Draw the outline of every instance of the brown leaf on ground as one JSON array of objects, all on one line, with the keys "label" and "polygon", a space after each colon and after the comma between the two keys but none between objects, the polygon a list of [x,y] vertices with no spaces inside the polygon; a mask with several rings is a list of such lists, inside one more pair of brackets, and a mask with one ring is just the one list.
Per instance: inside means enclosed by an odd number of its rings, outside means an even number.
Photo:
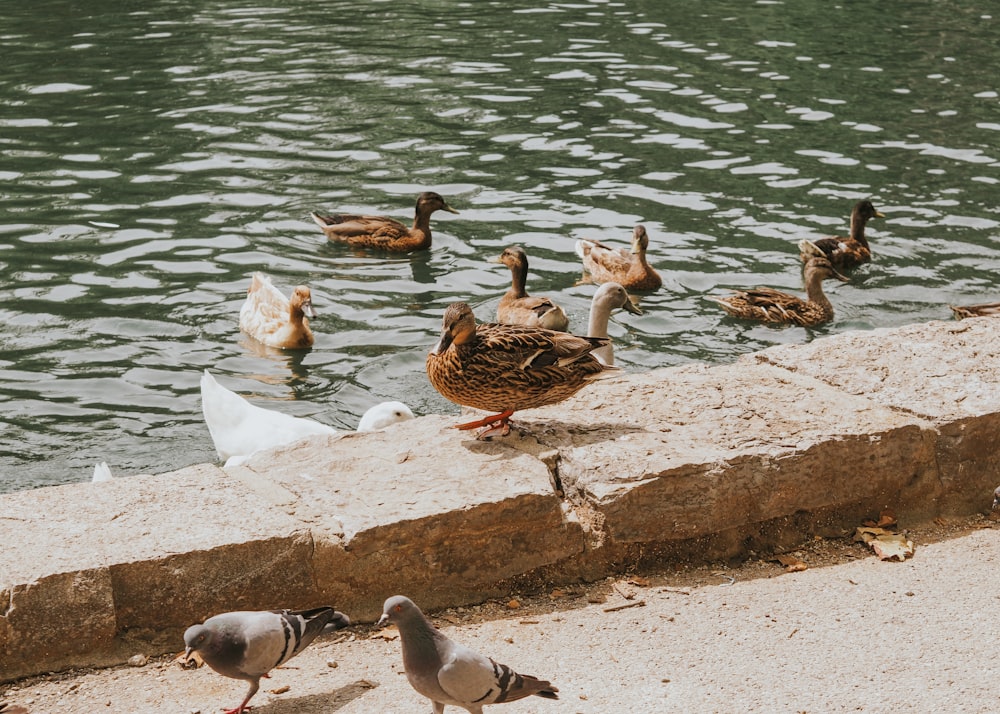
[{"label": "brown leaf on ground", "polygon": [[786,572],[800,572],[808,569],[808,564],[796,556],[786,554],[777,556],[776,559],[779,563],[785,567]]},{"label": "brown leaf on ground", "polygon": [[870,542],[871,547],[878,557],[882,560],[896,560],[902,562],[907,558],[912,556],[914,552],[914,544],[903,535],[894,534],[879,537]]},{"label": "brown leaf on ground", "polygon": [[190,656],[187,656],[185,652],[182,652],[175,657],[173,661],[185,669],[198,668],[202,667],[204,665],[204,661],[197,651],[193,651]]},{"label": "brown leaf on ground", "polygon": [[290,685],[284,685],[277,688],[267,690],[272,694],[282,694],[290,691]]},{"label": "brown leaf on ground", "polygon": [[646,578],[636,575],[632,575],[634,576],[629,577],[626,582],[632,585],[645,588],[651,585],[650,581]]}]

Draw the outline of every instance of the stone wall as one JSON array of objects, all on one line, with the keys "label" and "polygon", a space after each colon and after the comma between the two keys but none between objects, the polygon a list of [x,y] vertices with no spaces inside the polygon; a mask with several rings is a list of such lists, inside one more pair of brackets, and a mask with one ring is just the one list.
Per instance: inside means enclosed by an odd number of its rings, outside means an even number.
[{"label": "stone wall", "polygon": [[132,654],[180,651],[182,629],[219,611],[333,605],[361,621],[374,619],[388,594],[407,593],[428,610],[505,595],[517,584],[593,580],[628,568],[678,557],[742,557],[752,550],[789,547],[811,535],[845,533],[862,518],[891,506],[904,522],[987,511],[1000,476],[1000,375],[996,319],[985,318],[840,335],[744,356],[731,365],[667,368],[600,381],[567,403],[518,414],[511,436],[484,443],[452,428],[458,416],[427,416],[375,433],[317,437],[257,457],[230,470],[203,464],[168,473],[33,490],[0,496],[0,682],[62,668],[120,663]]}]

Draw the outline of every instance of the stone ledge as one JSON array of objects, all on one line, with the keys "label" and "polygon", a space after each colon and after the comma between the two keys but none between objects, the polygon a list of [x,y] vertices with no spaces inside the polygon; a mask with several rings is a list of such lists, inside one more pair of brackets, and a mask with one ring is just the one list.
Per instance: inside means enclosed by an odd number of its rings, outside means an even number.
[{"label": "stone ledge", "polygon": [[255,457],[239,468],[198,465],[170,473],[0,495],[0,603],[0,681],[73,666],[113,664],[140,650],[150,654],[179,649],[183,627],[221,610],[334,605],[360,620],[374,619],[386,594],[405,591],[429,609],[501,596],[517,581],[542,574],[568,582],[610,575],[649,557],[669,558],[691,543],[716,542],[715,552],[737,557],[755,549],[786,545],[807,534],[847,527],[889,505],[906,521],[987,510],[1000,475],[1000,369],[983,357],[997,354],[996,322],[985,319],[838,335],[800,346],[772,348],[719,368],[694,365],[604,380],[562,405],[523,413],[512,436],[484,444],[451,429],[458,417],[427,416],[377,433],[315,438]]}]

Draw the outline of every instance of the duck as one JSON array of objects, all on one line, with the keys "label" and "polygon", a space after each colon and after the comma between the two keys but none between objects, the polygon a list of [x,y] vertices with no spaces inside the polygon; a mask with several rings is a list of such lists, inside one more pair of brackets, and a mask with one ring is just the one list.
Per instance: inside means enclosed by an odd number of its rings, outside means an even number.
[{"label": "duck", "polygon": [[[870,246],[865,236],[865,227],[871,218],[885,218],[884,214],[877,210],[869,199],[857,202],[853,207],[850,218],[850,233],[848,237],[837,236],[807,241],[824,254],[835,268],[844,269],[856,267],[871,260]],[[808,252],[801,252],[800,257],[804,264],[812,255]]]},{"label": "duck", "polygon": [[559,331],[567,331],[569,327],[569,320],[564,310],[546,297],[534,297],[527,294],[525,288],[528,265],[528,258],[522,247],[515,245],[505,249],[495,262],[506,265],[510,269],[512,277],[512,284],[500,301],[497,308],[497,322],[502,324],[538,327]]},{"label": "duck", "polygon": [[399,401],[386,401],[369,408],[362,417],[356,429],[357,432],[370,432],[382,430],[390,425],[415,418],[414,414],[407,405]]},{"label": "duck", "polygon": [[[255,453],[291,443],[312,435],[335,435],[340,433],[337,429],[308,418],[296,417],[254,405],[241,396],[219,384],[207,368],[201,378],[201,395],[204,418],[219,457],[226,467],[235,466],[245,462]],[[410,408],[401,402],[383,402],[372,407],[364,414],[356,431],[373,431],[385,428],[391,424],[415,418]]]},{"label": "duck", "polygon": [[956,319],[962,319],[972,317],[995,316],[1000,316],[1000,302],[994,302],[964,306],[959,306],[949,305]]},{"label": "duck", "polygon": [[568,398],[596,379],[606,376],[617,369],[601,363],[592,353],[596,348],[609,344],[610,339],[600,337],[583,337],[543,328],[493,323],[477,324],[472,308],[466,302],[455,302],[444,311],[440,338],[426,357],[426,371],[430,382],[441,395],[453,403],[495,413],[482,419],[455,426],[463,430],[480,428],[477,440],[510,433],[510,418],[515,411],[555,404]]},{"label": "duck", "polygon": [[325,215],[315,212],[310,215],[331,241],[346,243],[353,246],[374,248],[389,252],[401,253],[430,248],[431,242],[430,216],[439,209],[458,215],[458,210],[451,208],[440,194],[430,191],[421,193],[417,199],[413,225],[410,229],[397,220],[389,217],[345,214]]},{"label": "duck", "polygon": [[92,476],[92,482],[95,483],[109,481],[113,479],[113,474],[107,462],[101,461],[95,465]]},{"label": "duck", "polygon": [[634,303],[626,290],[619,283],[608,282],[601,285],[593,296],[589,316],[587,335],[591,337],[609,338],[609,343],[593,350],[592,354],[605,365],[614,366],[613,346],[608,335],[608,326],[611,313],[615,310],[621,308],[632,314],[643,315],[642,310]]},{"label": "duck", "polygon": [[582,239],[577,241],[575,245],[577,254],[581,257],[585,271],[590,274],[592,281],[597,283],[616,282],[628,290],[651,291],[659,289],[662,285],[662,279],[656,270],[648,264],[646,257],[649,240],[645,227],[641,224],[634,227],[630,251],[623,248],[615,249],[596,241]]},{"label": "duck", "polygon": [[273,286],[269,277],[259,272],[254,272],[246,300],[240,310],[239,325],[241,330],[265,345],[283,349],[302,349],[312,347],[314,336],[307,319],[317,317],[312,305],[311,290],[305,285],[295,286],[290,298],[286,298],[278,289]]},{"label": "duck", "polygon": [[832,319],[834,313],[832,305],[822,290],[822,281],[831,277],[845,282],[849,280],[837,271],[826,257],[810,257],[804,268],[807,300],[766,286],[743,291],[736,291],[732,296],[705,296],[717,303],[729,314],[735,317],[763,322],[790,324],[809,327],[824,323]]}]

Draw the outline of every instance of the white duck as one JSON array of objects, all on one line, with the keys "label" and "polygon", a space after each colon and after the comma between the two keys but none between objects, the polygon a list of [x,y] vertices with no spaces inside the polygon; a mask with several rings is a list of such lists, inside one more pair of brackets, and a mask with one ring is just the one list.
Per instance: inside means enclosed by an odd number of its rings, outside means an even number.
[{"label": "white duck", "polygon": [[[608,337],[608,324],[611,313],[618,308],[623,308],[632,314],[641,315],[642,311],[632,301],[628,293],[620,284],[612,282],[605,282],[595,293],[592,300],[587,335],[591,337]],[[593,350],[592,354],[605,364],[612,367],[614,363],[613,347],[611,343]]]},{"label": "white duck", "polygon": [[269,277],[255,271],[244,303],[240,311],[239,323],[240,329],[259,341],[272,347],[287,349],[300,349],[312,346],[314,339],[307,318],[317,316],[311,304],[311,293],[308,287],[301,285],[294,288],[290,300],[272,285]]},{"label": "white duck", "polygon": [[[242,397],[219,384],[206,369],[201,381],[202,406],[205,420],[220,458],[226,467],[241,464],[256,452],[274,448],[316,434],[338,434],[336,429],[311,419],[292,416],[253,405]],[[373,431],[397,422],[414,418],[412,411],[401,402],[384,402],[369,409],[362,418],[357,431]]]},{"label": "white duck", "polygon": [[113,476],[110,468],[107,463],[102,461],[95,465],[92,478],[92,482],[97,483],[112,480]]}]

